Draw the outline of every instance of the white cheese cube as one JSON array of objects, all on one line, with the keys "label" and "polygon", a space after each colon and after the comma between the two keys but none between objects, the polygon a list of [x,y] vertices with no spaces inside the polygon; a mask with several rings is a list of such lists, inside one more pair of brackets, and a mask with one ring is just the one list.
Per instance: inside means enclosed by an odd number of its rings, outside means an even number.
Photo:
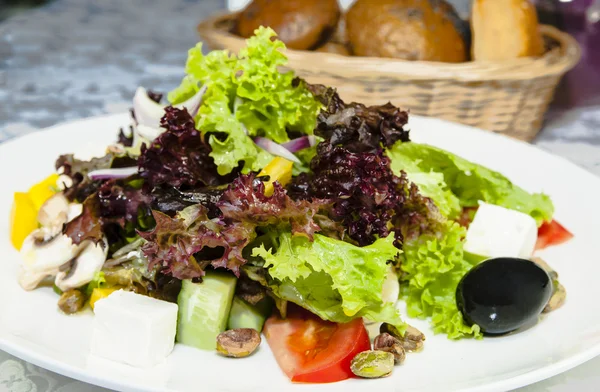
[{"label": "white cheese cube", "polygon": [[530,258],[534,250],[537,239],[537,225],[535,220],[529,215],[502,207],[481,202],[479,208],[467,232],[464,248],[466,252],[486,258],[501,257],[511,257]]},{"label": "white cheese cube", "polygon": [[91,351],[93,355],[139,367],[151,367],[163,361],[173,350],[177,323],[178,305],[131,292],[119,290],[96,303],[94,309],[95,315]]}]

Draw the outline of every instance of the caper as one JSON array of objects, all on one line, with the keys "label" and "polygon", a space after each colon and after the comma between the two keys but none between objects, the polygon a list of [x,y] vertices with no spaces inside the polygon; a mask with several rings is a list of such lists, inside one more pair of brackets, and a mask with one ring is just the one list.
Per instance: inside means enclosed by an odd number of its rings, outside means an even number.
[{"label": "caper", "polygon": [[392,372],[394,365],[394,357],[391,353],[383,351],[376,350],[374,351],[365,351],[358,354],[351,360],[351,371],[357,376],[365,378],[378,378],[388,376]]},{"label": "caper", "polygon": [[64,313],[69,314],[73,314],[79,311],[84,308],[85,302],[85,298],[84,294],[80,291],[76,289],[72,289],[63,293],[59,299],[58,306]]},{"label": "caper", "polygon": [[251,355],[261,343],[261,338],[258,332],[251,328],[237,328],[239,329],[234,329],[223,332],[217,336],[216,349],[221,354],[228,357],[239,358]]},{"label": "caper", "polygon": [[401,364],[404,362],[406,355],[405,351],[401,344],[400,340],[387,333],[382,333],[375,338],[373,344],[373,349],[376,350],[383,351],[391,353],[394,357],[395,364]]}]

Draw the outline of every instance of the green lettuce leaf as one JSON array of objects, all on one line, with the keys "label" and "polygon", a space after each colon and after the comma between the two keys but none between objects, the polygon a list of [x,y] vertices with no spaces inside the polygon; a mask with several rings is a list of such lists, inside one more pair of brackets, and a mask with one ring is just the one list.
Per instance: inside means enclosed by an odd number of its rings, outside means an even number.
[{"label": "green lettuce leaf", "polygon": [[264,244],[253,249],[253,256],[258,256],[262,258],[272,280],[269,284],[275,295],[282,299],[298,304],[326,320],[343,323],[359,317],[366,317],[374,321],[388,322],[403,329],[404,325],[393,303],[383,303],[382,290],[388,267],[387,262],[395,258],[399,251],[393,246],[393,234],[366,247],[358,247],[348,243],[321,235],[315,233],[313,242],[302,236],[293,236],[288,232],[282,232],[274,240],[273,248],[267,250]]},{"label": "green lettuce leaf", "polygon": [[414,160],[405,155],[398,153],[394,147],[387,151],[387,154],[390,159],[390,166],[395,175],[400,176],[402,171],[406,172],[408,179],[417,185],[421,194],[432,199],[438,208],[441,214],[450,219],[454,219],[458,217],[462,210],[459,200],[450,190],[444,180],[444,174],[427,170],[427,171],[422,170]]},{"label": "green lettuce leaf", "polygon": [[206,87],[202,105],[195,119],[197,128],[205,135],[210,133],[209,142],[212,148],[211,156],[215,160],[219,174],[224,175],[238,167],[239,162],[243,162],[242,172],[259,171],[273,158],[270,154],[256,146],[251,137],[256,136],[263,136],[281,143],[289,140],[287,130],[311,134],[316,123],[316,118],[321,106],[306,88],[303,82],[295,80],[293,72],[282,73],[279,68],[287,63],[287,58],[282,52],[286,47],[280,40],[271,40],[276,34],[272,29],[261,27],[255,31],[255,36],[246,41],[246,47],[241,50],[238,55],[230,54],[227,50],[212,51],[205,56],[202,52],[202,43],[189,50],[186,66],[186,74],[180,86],[171,92],[168,97],[172,104],[181,103],[196,93],[202,85]]},{"label": "green lettuce leaf", "polygon": [[[204,133],[210,133],[209,142],[212,150],[210,154],[217,166],[217,172],[221,175],[226,175],[239,166],[239,161],[244,161],[244,166],[242,172],[259,171],[273,158],[271,154],[260,148],[245,134],[244,127],[235,117],[229,108],[224,91],[215,88],[210,90],[205,94],[204,103],[200,108],[196,121],[196,126]],[[215,133],[221,136],[214,136]]]},{"label": "green lettuce leaf", "polygon": [[106,280],[104,272],[100,271],[96,272],[92,280],[87,285],[85,291],[87,296],[90,297],[94,289],[104,287],[106,284]]},{"label": "green lettuce leaf", "polygon": [[457,307],[455,299],[456,288],[461,278],[474,266],[463,259],[463,239],[467,231],[455,222],[447,221],[445,225],[445,233],[433,235],[428,234],[422,235],[416,239],[404,243],[401,268],[404,273],[401,284],[401,288],[407,304],[407,313],[410,317],[423,318],[430,317],[433,330],[437,333],[445,333],[451,339],[473,336],[479,338],[481,334],[479,326],[475,325],[470,326],[465,323],[461,313]]},{"label": "green lettuce leaf", "polygon": [[321,106],[307,89],[302,81],[294,81],[295,76],[292,71],[281,73],[279,67],[287,65],[287,57],[281,52],[285,50],[284,42],[271,39],[277,35],[269,28],[260,28],[255,32],[255,36],[248,39],[246,47],[240,50],[238,57],[240,58],[238,71],[242,70],[241,75],[235,79],[237,96],[242,98],[242,102],[236,109],[236,116],[246,127],[250,135],[261,135],[269,138],[280,144],[289,140],[286,129],[308,134],[312,134],[316,123],[316,118]]},{"label": "green lettuce leaf", "polygon": [[[412,143],[397,143],[387,152],[392,162],[393,171],[404,169],[412,181],[415,172],[430,173],[441,173],[449,189],[459,200],[462,207],[477,207],[479,200],[523,212],[533,217],[540,226],[545,221],[550,221],[554,212],[553,204],[547,195],[538,193],[532,194],[515,185],[503,175],[438,148],[429,145]],[[441,199],[440,195],[429,196],[425,193],[432,191],[425,186],[422,194],[432,197],[436,203]],[[443,204],[439,207],[443,210]]]}]

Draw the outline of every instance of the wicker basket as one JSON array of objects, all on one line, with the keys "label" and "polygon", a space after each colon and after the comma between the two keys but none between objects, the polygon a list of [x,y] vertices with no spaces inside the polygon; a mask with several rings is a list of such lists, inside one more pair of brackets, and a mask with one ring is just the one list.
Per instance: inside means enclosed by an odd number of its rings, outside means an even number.
[{"label": "wicker basket", "polygon": [[[528,141],[533,139],[541,127],[545,112],[561,77],[578,62],[581,55],[579,46],[572,37],[550,26],[542,25],[541,30],[546,43],[547,51],[541,58],[523,58],[501,62],[470,62],[455,64],[435,62],[421,62],[369,57],[353,57],[310,51],[288,50],[289,66],[299,76],[310,82],[334,86],[345,101],[361,102],[368,105],[385,103],[389,101],[416,114],[440,118],[482,128]],[[236,17],[236,13],[215,16],[199,24],[198,30],[203,40],[213,49],[228,49],[236,52],[245,44],[243,39],[231,33]]]}]

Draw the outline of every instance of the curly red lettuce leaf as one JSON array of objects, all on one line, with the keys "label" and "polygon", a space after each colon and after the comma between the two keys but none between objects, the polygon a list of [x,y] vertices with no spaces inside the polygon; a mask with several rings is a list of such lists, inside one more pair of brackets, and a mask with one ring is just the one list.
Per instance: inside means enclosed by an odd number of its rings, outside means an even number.
[{"label": "curly red lettuce leaf", "polygon": [[[414,190],[405,175],[397,176],[391,171],[389,160],[380,149],[375,152],[354,153],[341,146],[334,146],[328,141],[319,144],[316,155],[311,162],[312,174],[303,174],[295,178],[288,189],[293,198],[300,199],[326,199],[334,202],[330,214],[331,218],[342,223],[347,230],[347,235],[361,246],[372,244],[377,238],[387,237],[394,228],[414,220],[436,206],[429,203]],[[406,230],[398,228],[394,229],[398,247]],[[405,218],[406,222],[399,220],[399,217]]]},{"label": "curly red lettuce leaf", "polygon": [[156,222],[155,228],[149,232],[139,232],[140,236],[147,241],[141,249],[148,259],[150,268],[160,264],[163,273],[169,274],[178,279],[198,278],[204,275],[204,269],[208,263],[198,263],[194,255],[206,247],[210,248],[227,247],[228,245],[225,239],[220,233],[222,228],[218,222],[208,219],[207,210],[203,205],[194,205],[181,211],[176,217],[172,218],[158,211],[153,211],[153,215]]},{"label": "curly red lettuce leaf", "polygon": [[87,175],[90,171],[111,168],[114,158],[114,154],[108,154],[102,157],[97,158],[93,158],[87,161],[76,159],[73,154],[60,155],[56,161],[55,166],[56,170],[63,175],[69,177],[71,181],[68,187],[64,190],[64,194],[70,201],[83,202],[91,195],[95,193],[102,183],[102,181],[92,181]]},{"label": "curly red lettuce leaf", "polygon": [[318,116],[315,134],[326,139],[334,146],[342,145],[352,152],[374,152],[383,147],[390,147],[398,141],[409,142],[409,132],[405,127],[408,121],[408,112],[402,110],[389,103],[378,106],[367,106],[357,103],[344,103],[334,89],[319,85],[313,85],[307,84],[307,87],[324,106]]},{"label": "curly red lettuce leaf", "polygon": [[[362,247],[371,244],[378,238],[387,237],[391,231],[395,229],[396,245],[400,246],[403,231],[394,228],[398,216],[409,216],[405,209],[407,198],[416,197],[415,193],[410,191],[410,183],[404,174],[397,176],[391,171],[389,158],[383,154],[383,149],[392,145],[398,141],[409,141],[409,132],[405,129],[408,119],[408,113],[397,108],[390,104],[367,107],[361,104],[353,103],[347,104],[342,101],[335,90],[321,85],[306,85],[324,107],[319,114],[315,134],[326,139],[317,146],[316,153],[310,163],[311,173],[301,174],[294,179],[288,190],[294,199],[305,199],[320,198],[330,200],[334,203],[330,215],[334,220],[343,223],[349,237]],[[413,210],[412,215],[418,214]]]},{"label": "curly red lettuce leaf", "polygon": [[140,174],[152,188],[164,184],[177,188],[203,186],[212,186],[232,181],[233,176],[223,177],[218,174],[213,158],[209,156],[211,148],[202,138],[200,132],[196,130],[194,120],[185,108],[179,109],[172,107],[166,107],[164,116],[161,120],[161,126],[167,130],[163,133],[148,146],[142,145],[141,154],[138,160]]},{"label": "curly red lettuce leaf", "polygon": [[[218,268],[227,268],[239,276],[240,268],[247,261],[242,254],[245,247],[257,236],[256,229],[260,227],[274,227],[291,229],[292,233],[312,239],[315,232],[321,229],[315,221],[320,209],[326,206],[325,201],[293,201],[280,186],[276,183],[274,194],[270,196],[264,196],[264,184],[255,178],[254,174],[239,176],[227,189],[216,204],[220,214],[216,217],[210,218],[208,208],[200,204],[188,207],[173,217],[157,211],[152,211],[157,225],[152,231],[138,233],[149,242],[142,248],[151,265],[161,265],[164,273],[169,274],[179,279],[197,278],[204,275],[204,269],[209,265]],[[222,252],[215,256],[217,248]],[[320,220],[325,221],[324,216],[319,216]]]},{"label": "curly red lettuce leaf", "polygon": [[151,208],[164,213],[172,217],[185,208],[197,204],[201,204],[209,209],[208,217],[213,218],[221,215],[220,211],[215,204],[220,200],[226,188],[225,186],[203,187],[186,190],[182,190],[168,186],[160,186],[152,189],[149,193],[152,198]]},{"label": "curly red lettuce leaf", "polygon": [[92,158],[89,160],[82,160],[75,158],[73,154],[67,154],[59,156],[55,163],[56,170],[63,175],[70,178],[71,182],[64,192],[65,196],[71,201],[82,202],[89,196],[96,192],[104,182],[103,180],[93,180],[88,177],[88,173],[95,170],[136,166],[136,161],[126,156],[119,156],[109,152],[105,156]]},{"label": "curly red lettuce leaf", "polygon": [[79,244],[87,240],[99,243],[105,235],[109,240],[109,246],[121,240],[120,235],[115,235],[115,228],[109,226],[116,226],[121,229],[131,226],[135,227],[145,226],[144,217],[148,216],[151,199],[139,189],[122,180],[109,180],[100,185],[97,191],[86,198],[83,204],[82,212],[78,217],[67,223],[63,229],[63,233],[71,238],[74,244]]},{"label": "curly red lettuce leaf", "polygon": [[272,196],[265,196],[264,191],[265,187],[263,181],[255,181],[255,176],[251,174],[238,177],[223,195],[217,206],[222,211],[224,222],[248,222],[258,226],[289,224],[294,235],[303,235],[312,240],[314,232],[321,230],[315,221],[315,217],[321,209],[327,206],[329,202],[325,200],[315,199],[311,201],[303,200],[293,201],[277,181],[274,185],[274,190]]},{"label": "curly red lettuce leaf", "polygon": [[104,236],[102,221],[100,214],[100,207],[99,202],[95,194],[86,199],[83,204],[82,213],[77,217],[66,224],[63,229],[63,233],[71,239],[74,244],[78,245],[85,241],[91,241],[98,244]]}]

